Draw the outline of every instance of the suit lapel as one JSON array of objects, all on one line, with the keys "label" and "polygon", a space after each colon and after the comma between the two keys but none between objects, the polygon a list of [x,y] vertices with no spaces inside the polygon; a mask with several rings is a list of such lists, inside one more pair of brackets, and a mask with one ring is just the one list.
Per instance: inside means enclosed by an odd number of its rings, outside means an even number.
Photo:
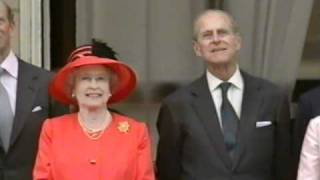
[{"label": "suit lapel", "polygon": [[36,95],[36,92],[38,88],[37,82],[38,76],[31,70],[29,68],[25,63],[20,60],[19,61],[18,77],[17,86],[16,108],[13,126],[10,143],[11,147],[13,145],[22,129],[27,119],[29,114],[32,110],[33,102]]},{"label": "suit lapel", "polygon": [[263,100],[261,95],[260,94],[260,82],[255,78],[249,75],[244,72],[241,72],[244,80],[244,92],[243,96],[241,113],[239,130],[238,139],[238,143],[239,143],[234,162],[234,168],[238,165],[241,159],[244,155],[246,151],[245,150],[245,149],[250,141],[250,136],[251,132],[255,127],[255,123],[257,119],[259,111],[259,108]]},{"label": "suit lapel", "polygon": [[225,163],[227,167],[231,167],[232,163],[230,158],[226,150],[224,142],[224,138],[221,130],[219,122],[214,103],[213,102],[212,97],[210,93],[205,74],[198,80],[194,83],[191,89],[191,92],[194,97],[194,101],[193,106],[200,119],[209,138],[218,154],[218,155]]}]

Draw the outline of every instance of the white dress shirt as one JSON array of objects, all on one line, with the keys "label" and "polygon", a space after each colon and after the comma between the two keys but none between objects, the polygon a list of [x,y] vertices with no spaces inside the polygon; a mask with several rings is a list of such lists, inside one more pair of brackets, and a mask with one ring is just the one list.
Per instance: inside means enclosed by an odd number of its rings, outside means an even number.
[{"label": "white dress shirt", "polygon": [[0,76],[0,80],[3,85],[5,88],[9,96],[10,103],[13,114],[15,114],[16,102],[17,81],[18,73],[18,60],[17,58],[11,50],[8,56],[7,56],[1,64],[0,66],[5,70],[4,74]]},{"label": "white dress shirt", "polygon": [[318,116],[313,119],[311,119],[307,129],[305,135],[301,152],[297,180],[320,180],[320,127],[320,116]]},{"label": "white dress shirt", "polygon": [[[227,82],[231,83],[232,84],[229,88],[228,93],[227,91],[227,96],[237,115],[240,120],[241,114],[241,108],[243,95],[244,87],[244,83],[238,65],[237,68],[235,72],[232,76]],[[219,85],[224,82],[218,78],[213,75],[207,70],[206,74],[209,88],[212,98],[214,102],[220,125],[222,128],[221,114],[220,109],[222,102],[222,93],[220,88]]]}]

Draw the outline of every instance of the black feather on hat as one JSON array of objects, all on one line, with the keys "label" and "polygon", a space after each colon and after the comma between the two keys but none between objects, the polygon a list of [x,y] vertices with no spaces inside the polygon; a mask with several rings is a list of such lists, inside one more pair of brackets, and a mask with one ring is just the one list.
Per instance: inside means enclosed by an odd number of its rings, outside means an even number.
[{"label": "black feather on hat", "polygon": [[116,57],[117,53],[110,47],[105,43],[101,41],[94,39],[92,39],[92,55],[99,57],[112,59],[117,60],[119,60]]}]

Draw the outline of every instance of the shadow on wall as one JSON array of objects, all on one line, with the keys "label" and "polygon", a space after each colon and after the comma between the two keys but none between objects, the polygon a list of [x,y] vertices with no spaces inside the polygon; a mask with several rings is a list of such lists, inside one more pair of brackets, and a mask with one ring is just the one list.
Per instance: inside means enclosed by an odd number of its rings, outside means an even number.
[{"label": "shadow on wall", "polygon": [[176,90],[183,85],[182,83],[174,82],[165,82],[161,83],[153,83],[143,84],[143,83],[139,85],[132,95],[128,98],[126,102],[133,103],[140,103],[144,102],[155,103],[159,103],[167,96]]}]

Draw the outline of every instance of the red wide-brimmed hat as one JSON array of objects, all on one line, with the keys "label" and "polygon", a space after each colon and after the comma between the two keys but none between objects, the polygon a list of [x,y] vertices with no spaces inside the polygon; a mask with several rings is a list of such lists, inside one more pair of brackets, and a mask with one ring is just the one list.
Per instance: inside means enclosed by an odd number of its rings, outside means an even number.
[{"label": "red wide-brimmed hat", "polygon": [[136,86],[137,81],[136,76],[133,70],[127,65],[123,63],[116,60],[97,56],[93,54],[91,45],[87,45],[78,48],[72,53],[68,59],[68,63],[60,70],[56,74],[50,84],[49,91],[52,96],[58,101],[64,104],[70,104],[77,105],[76,99],[71,96],[71,76],[75,70],[84,66],[93,65],[102,65],[111,70],[116,76],[116,83],[111,85],[112,93],[110,98],[107,103],[109,104],[116,103],[120,101],[125,99],[133,91]]}]

